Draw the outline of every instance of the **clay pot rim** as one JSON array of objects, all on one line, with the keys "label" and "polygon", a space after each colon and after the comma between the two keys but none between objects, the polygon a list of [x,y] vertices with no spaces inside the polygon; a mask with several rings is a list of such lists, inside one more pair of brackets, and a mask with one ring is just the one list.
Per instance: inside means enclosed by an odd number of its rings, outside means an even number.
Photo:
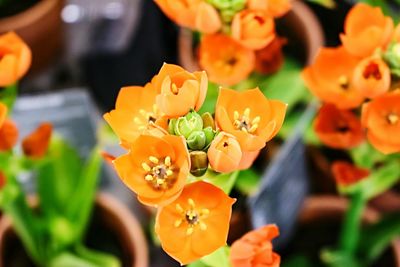
[{"label": "clay pot rim", "polygon": [[[291,2],[292,8],[290,12],[284,16],[290,15],[298,22],[302,24],[302,28],[305,32],[304,38],[305,40],[307,57],[306,58],[306,65],[311,64],[320,48],[325,44],[324,32],[318,19],[311,9],[306,4],[299,0],[295,0]],[[179,28],[178,43],[178,59],[180,64],[190,71],[195,71],[200,69],[195,53],[193,53],[193,48],[192,31],[186,28],[181,27]]]},{"label": "clay pot rim", "polygon": [[[97,194],[95,204],[108,213],[112,214],[114,218],[117,218],[125,236],[126,240],[131,243],[134,249],[133,253],[134,259],[132,267],[147,267],[149,266],[147,242],[140,224],[130,210],[118,200],[110,194],[102,192]],[[4,238],[6,232],[12,228],[12,223],[10,217],[4,216],[0,221],[0,240]],[[29,200],[34,206],[38,199],[30,196]],[[0,249],[0,257],[2,253]]]},{"label": "clay pot rim", "polygon": [[[343,213],[347,208],[349,202],[346,198],[333,195],[318,195],[316,196],[310,196],[306,198],[300,211],[298,222],[299,224],[304,223],[311,220],[321,216],[319,211],[328,212],[339,212]],[[364,212],[363,217],[364,222],[369,223],[373,223],[380,219],[380,215],[378,211],[371,207],[367,206]],[[395,266],[400,266],[400,239],[397,239],[392,242],[391,247],[394,259]],[[311,213],[317,214],[317,216],[313,216]]]},{"label": "clay pot rim", "polygon": [[61,0],[41,0],[29,8],[21,12],[11,16],[2,18],[0,20],[0,32],[4,32],[10,29],[19,29],[31,24],[35,21],[40,20],[44,16],[51,10],[55,8]]}]

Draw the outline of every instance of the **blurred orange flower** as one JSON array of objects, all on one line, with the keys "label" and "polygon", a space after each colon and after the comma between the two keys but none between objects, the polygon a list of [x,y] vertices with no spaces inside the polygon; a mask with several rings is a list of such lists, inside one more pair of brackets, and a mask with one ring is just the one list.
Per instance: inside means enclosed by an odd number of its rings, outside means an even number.
[{"label": "blurred orange flower", "polygon": [[257,151],[245,152],[242,153],[242,157],[238,167],[239,170],[244,170],[250,168],[253,164],[256,159],[260,153],[260,150]]},{"label": "blurred orange flower", "polygon": [[17,142],[18,140],[18,129],[15,123],[12,121],[6,118],[7,114],[7,108],[4,104],[0,103],[0,152],[3,151],[7,151],[13,148]]},{"label": "blurred orange flower", "polygon": [[320,109],[314,121],[314,130],[321,141],[327,146],[338,149],[345,149],[357,146],[364,141],[364,133],[361,126],[361,122],[355,114],[347,110],[340,110],[331,104],[324,104]]},{"label": "blurred orange flower", "polygon": [[179,198],[172,203],[159,209],[156,220],[156,232],[161,242],[163,249],[172,257],[178,261],[183,265],[194,261],[213,252],[222,246],[226,244],[232,207],[235,200],[231,198],[220,189],[211,184],[201,181],[197,181],[186,186]]},{"label": "blurred orange flower", "polygon": [[394,34],[394,39],[396,42],[400,42],[400,22],[395,29]]},{"label": "blurred orange flower", "polygon": [[265,11],[275,17],[280,17],[286,14],[291,8],[290,0],[248,0],[247,4],[249,9],[257,10],[261,10]]},{"label": "blurred orange flower", "polygon": [[191,73],[176,65],[170,64],[164,64],[157,75],[153,79],[151,83],[159,93],[156,97],[156,103],[165,116],[169,118],[177,117],[185,115],[192,109],[199,110],[205,99],[208,86],[208,79],[206,73],[202,71]]},{"label": "blurred orange flower", "polygon": [[11,85],[15,83],[25,75],[29,68],[31,64],[31,52],[28,46],[24,42],[15,32],[11,32],[0,35],[0,87],[5,87]]},{"label": "blurred orange flower", "polygon": [[273,251],[273,247],[272,240],[278,236],[279,236],[279,228],[275,225],[266,225],[266,226],[250,232],[246,234],[241,238],[233,243],[231,247],[230,256],[230,261],[233,267],[252,267],[256,266],[263,267],[280,267],[280,256]]},{"label": "blurred orange flower", "polygon": [[370,173],[368,169],[359,168],[350,163],[343,161],[335,161],[332,165],[332,171],[335,179],[338,184],[344,186],[351,185],[358,182],[364,178],[366,178]]},{"label": "blurred orange flower", "polygon": [[158,206],[165,205],[175,200],[181,194],[190,170],[190,159],[186,145],[186,140],[182,137],[167,135],[162,137],[141,135],[131,145],[129,153],[120,157],[113,161],[113,163],[122,181],[133,191],[138,195],[138,200],[147,205]]},{"label": "blurred orange flower", "polygon": [[209,162],[213,170],[217,172],[224,173],[228,173],[237,170],[242,157],[242,152],[239,144],[235,137],[231,135],[224,132],[220,132],[217,136],[212,142],[209,148],[208,152],[208,156]]},{"label": "blurred orange flower", "polygon": [[32,158],[37,159],[43,157],[47,152],[53,129],[52,124],[48,123],[44,123],[41,125],[33,132],[23,140],[22,144],[22,148],[25,155]]},{"label": "blurred orange flower", "polygon": [[367,129],[367,137],[369,141],[376,149],[385,154],[388,154],[400,152],[400,89],[377,97],[371,101],[363,105],[362,110],[362,118],[361,118],[363,127]]},{"label": "blurred orange flower", "polygon": [[199,61],[202,68],[206,71],[209,76],[210,81],[227,86],[234,85],[247,78],[249,74],[253,71],[255,62],[255,56],[253,51],[242,46],[229,37],[223,34],[215,34],[213,35],[207,35],[203,37],[200,43],[199,54]]},{"label": "blurred orange flower", "polygon": [[314,64],[304,69],[302,73],[302,77],[310,91],[321,100],[335,105],[341,109],[348,109],[358,107],[363,102],[364,98],[359,91],[355,89],[352,83],[353,72],[359,61],[351,55],[342,47],[335,48],[321,48],[314,62]]},{"label": "blurred orange flower", "polygon": [[239,92],[229,89],[221,88],[217,102],[215,119],[217,124],[220,129],[235,136],[240,144],[243,152],[257,151],[264,147],[266,143],[276,135],[282,126],[286,111],[287,105],[277,100],[268,100],[258,88]]},{"label": "blurred orange flower", "polygon": [[389,90],[391,82],[391,76],[390,69],[387,65],[383,60],[379,58],[371,57],[363,60],[358,64],[354,71],[353,80],[353,84],[356,89],[366,98],[373,98],[386,92]]},{"label": "blurred orange flower", "polygon": [[7,106],[0,102],[0,127],[1,129],[2,125],[4,122],[6,118],[8,109]]},{"label": "blurred orange flower", "polygon": [[369,56],[374,52],[376,48],[385,47],[389,42],[392,36],[394,25],[393,20],[389,17],[383,15],[381,8],[372,6],[362,3],[358,3],[351,9],[346,18],[344,28],[344,34],[341,34],[340,37],[344,47],[346,48],[348,52],[356,56],[363,57]]},{"label": "blurred orange flower", "polygon": [[272,42],[264,48],[260,50],[256,51],[256,57],[255,70],[260,73],[265,75],[274,73],[279,70],[282,65],[284,61],[284,56],[282,50],[282,48],[287,42],[286,38],[282,38],[277,35]]},{"label": "blurred orange flower", "polygon": [[201,0],[155,0],[155,1],[161,9],[170,19],[176,23],[181,26],[187,27],[193,30],[197,30],[203,33],[214,33],[220,30],[222,23],[220,19],[219,15],[216,9],[211,5]]},{"label": "blurred orange flower", "polygon": [[148,83],[143,87],[137,86],[123,87],[119,93],[116,102],[116,108],[110,112],[105,114],[104,118],[124,144],[134,142],[139,135],[147,132],[160,120],[163,115],[155,103],[155,99],[158,92],[152,84]]},{"label": "blurred orange flower", "polygon": [[261,10],[252,10],[248,9],[240,12],[235,15],[231,25],[232,37],[242,45],[250,49],[257,50],[263,48],[273,41],[275,37],[275,25],[273,17],[266,12]]},{"label": "blurred orange flower", "polygon": [[101,154],[102,157],[105,161],[106,162],[112,166],[113,166],[113,162],[116,158],[115,156],[104,151],[102,151]]}]

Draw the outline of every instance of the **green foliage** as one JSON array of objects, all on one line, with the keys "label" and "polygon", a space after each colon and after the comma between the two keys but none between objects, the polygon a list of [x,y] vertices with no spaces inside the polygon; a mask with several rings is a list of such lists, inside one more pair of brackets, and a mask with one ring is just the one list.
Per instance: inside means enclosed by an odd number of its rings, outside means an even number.
[{"label": "green foliage", "polygon": [[[10,112],[12,110],[16,99],[17,98],[18,88],[17,84],[15,84],[2,88],[0,88],[0,98],[1,102],[7,106]],[[1,1],[3,0],[0,0],[0,7],[1,5]]]},{"label": "green foliage", "polygon": [[334,0],[308,0],[308,2],[320,5],[326,8],[331,9],[335,8],[336,6],[336,4]]},{"label": "green foliage", "polygon": [[201,178],[204,180],[218,187],[224,191],[225,193],[229,195],[234,186],[240,171],[236,171],[231,173],[223,174],[217,174],[213,172],[209,171]]},{"label": "green foliage", "polygon": [[231,267],[229,260],[229,247],[227,246],[223,246],[225,247],[222,247],[210,254],[193,263],[189,264],[188,267]]},{"label": "green foliage", "polygon": [[253,169],[251,168],[246,170],[240,171],[236,181],[235,188],[239,190],[242,194],[247,195],[251,195],[257,191],[260,181],[260,174],[259,174]]},{"label": "green foliage", "polygon": [[[13,224],[27,251],[33,260],[40,266],[76,266],[89,267],[93,266],[116,267],[120,266],[118,260],[112,256],[86,249],[82,245],[84,235],[90,219],[94,202],[101,165],[101,157],[98,149],[94,149],[86,164],[82,164],[82,160],[76,151],[61,139],[54,138],[49,147],[47,155],[39,160],[30,160],[24,157],[10,153],[0,154],[0,158],[5,159],[6,165],[0,164],[0,169],[7,175],[7,183],[0,193],[0,205],[3,211],[12,218]],[[18,174],[28,170],[35,174],[39,207],[30,207],[27,202],[25,193],[16,178]],[[36,209],[41,212],[33,211]]]}]

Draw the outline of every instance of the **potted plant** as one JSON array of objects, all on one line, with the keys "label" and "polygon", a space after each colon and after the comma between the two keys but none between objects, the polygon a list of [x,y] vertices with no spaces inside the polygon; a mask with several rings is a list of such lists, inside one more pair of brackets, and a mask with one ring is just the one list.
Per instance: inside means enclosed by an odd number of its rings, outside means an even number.
[{"label": "potted plant", "polygon": [[[199,111],[207,95],[208,79],[204,71],[191,73],[176,65],[164,64],[157,75],[143,87],[139,86],[131,86],[122,88],[118,96],[115,109],[103,116],[121,141],[121,146],[127,150],[127,154],[117,157],[108,156],[121,179],[130,189],[136,193],[139,201],[145,205],[157,208],[157,215],[155,221],[155,232],[165,252],[182,264],[188,264],[214,252],[226,244],[233,204],[236,200],[229,196],[237,178],[239,170],[248,168],[254,161],[257,154],[279,131],[283,122],[287,105],[277,100],[268,100],[258,88],[241,92],[221,87],[214,116],[207,112],[203,113]],[[241,98],[247,98],[249,102],[240,102]]]},{"label": "potted plant", "polygon": [[56,54],[60,52],[63,40],[63,34],[61,16],[61,11],[64,5],[64,0],[28,0],[24,1],[2,0],[0,3],[0,34],[4,33],[14,31],[23,38],[32,50],[35,56],[32,67],[32,72],[36,72],[47,66],[54,58]]},{"label": "potted plant", "polygon": [[[315,134],[324,145],[340,152],[330,154],[334,161],[331,166],[339,193],[350,198],[345,214],[337,245],[330,243],[319,245],[320,254],[319,261],[323,266],[373,266],[373,264],[382,264],[378,259],[389,245],[399,234],[398,218],[384,218],[372,223],[370,227],[365,229],[361,226],[362,217],[368,201],[389,190],[398,182],[400,169],[399,152],[399,126],[397,119],[400,100],[396,85],[398,77],[396,64],[397,54],[393,49],[398,39],[398,33],[391,18],[384,15],[380,9],[363,4],[357,4],[350,11],[346,19],[344,32],[340,37],[343,45],[332,48],[321,48],[314,63],[303,71],[302,75],[310,90],[323,102],[313,123]],[[376,36],[369,36],[368,42],[364,42],[366,34],[373,28]],[[303,254],[302,259],[298,258],[294,261],[295,266],[304,260]],[[307,260],[304,266],[313,266],[315,262]],[[363,20],[364,16],[369,16],[370,20]],[[342,153],[347,157],[341,158]],[[324,249],[325,245],[331,246]]]},{"label": "potted plant", "polygon": [[[143,234],[136,220],[127,209],[110,196],[101,194],[96,197],[97,185],[101,163],[101,155],[98,148],[94,148],[86,164],[82,164],[82,159],[75,150],[58,137],[52,138],[52,124],[42,123],[37,129],[22,140],[20,149],[15,148],[18,142],[18,128],[8,115],[13,106],[17,93],[16,86],[17,82],[29,68],[30,50],[22,40],[13,32],[0,36],[1,44],[7,52],[0,61],[1,68],[0,81],[2,85],[0,103],[0,207],[4,215],[0,223],[0,266],[18,266],[22,265],[53,266],[147,266],[147,248]],[[35,181],[36,194],[30,195],[23,186],[22,175]],[[99,238],[98,231],[103,233]]]}]

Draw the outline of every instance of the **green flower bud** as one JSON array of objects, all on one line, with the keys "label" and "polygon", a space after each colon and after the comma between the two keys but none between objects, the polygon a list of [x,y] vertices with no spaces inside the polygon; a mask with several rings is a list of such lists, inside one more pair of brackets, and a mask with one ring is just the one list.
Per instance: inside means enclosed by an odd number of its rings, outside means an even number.
[{"label": "green flower bud", "polygon": [[211,127],[206,127],[208,128],[204,128],[203,131],[205,135],[206,139],[206,143],[205,146],[206,148],[210,145],[214,138],[216,133]]},{"label": "green flower bud", "polygon": [[205,147],[206,141],[206,136],[204,132],[202,131],[195,131],[191,133],[187,139],[187,143],[189,148],[192,150],[201,150]]},{"label": "green flower bud", "polygon": [[208,0],[208,2],[220,11],[222,19],[224,23],[230,23],[235,15],[237,13],[244,9],[246,5],[246,0]]},{"label": "green flower bud", "polygon": [[171,135],[175,135],[175,124],[176,126],[177,119],[171,119],[170,121],[169,119],[168,131]]},{"label": "green flower bud", "polygon": [[392,42],[386,52],[383,55],[383,57],[387,64],[388,64],[393,75],[400,77],[400,43],[398,43]]},{"label": "green flower bud", "polygon": [[213,129],[217,128],[215,126],[215,122],[213,116],[212,117],[211,113],[207,112],[205,113],[201,116],[202,118],[203,124],[203,128],[211,127]]},{"label": "green flower bud", "polygon": [[202,130],[203,126],[203,122],[201,117],[197,112],[193,111],[190,111],[186,116],[178,118],[176,123],[174,129],[175,134],[183,136],[187,139],[192,132]]},{"label": "green flower bud", "polygon": [[204,175],[208,168],[208,160],[207,153],[203,151],[192,151],[191,153],[190,151],[191,167],[191,174],[197,177]]}]

